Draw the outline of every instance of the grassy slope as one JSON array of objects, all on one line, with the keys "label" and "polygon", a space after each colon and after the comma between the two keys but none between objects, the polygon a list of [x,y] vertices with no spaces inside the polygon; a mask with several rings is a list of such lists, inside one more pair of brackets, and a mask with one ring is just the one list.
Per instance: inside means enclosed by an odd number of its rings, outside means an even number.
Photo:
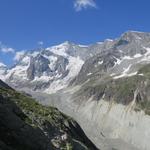
[{"label": "grassy slope", "polygon": [[[75,121],[69,117],[66,116],[60,112],[55,108],[43,106],[37,103],[35,100],[28,96],[18,92],[12,89],[8,89],[0,87],[0,95],[3,95],[3,97],[6,97],[12,101],[15,102],[18,107],[24,112],[25,116],[21,116],[24,118],[20,118],[23,120],[28,124],[34,128],[38,128],[42,129],[49,138],[54,146],[54,150],[55,148],[55,144],[60,146],[59,150],[60,149],[65,150],[70,150],[74,149],[85,150],[89,148],[90,149],[96,150],[96,148],[87,138],[83,132]],[[60,140],[62,135],[66,135],[64,134],[68,135],[66,140]],[[76,132],[77,129],[82,134]],[[87,145],[87,147],[84,145],[88,144]]]},{"label": "grassy slope", "polygon": [[110,77],[105,77],[105,79],[100,81],[99,81],[93,77],[76,93],[75,92],[75,96],[78,99],[86,100],[92,96],[95,98],[93,99],[99,101],[105,94],[105,98],[103,98],[107,101],[113,101],[117,103],[122,103],[120,104],[126,105],[130,104],[133,100],[134,98],[134,94],[137,89],[138,93],[136,97],[136,103],[135,110],[140,111],[140,110],[144,110],[146,114],[150,115],[150,93],[149,95],[150,87],[150,65],[146,65],[141,68],[138,73],[144,75],[137,75],[129,77],[122,78],[115,80]]}]

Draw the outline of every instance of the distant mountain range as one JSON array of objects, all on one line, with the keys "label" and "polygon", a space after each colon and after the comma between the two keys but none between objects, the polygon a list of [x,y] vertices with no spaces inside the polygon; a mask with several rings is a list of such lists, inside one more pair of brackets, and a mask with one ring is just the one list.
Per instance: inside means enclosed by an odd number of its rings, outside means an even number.
[{"label": "distant mountain range", "polygon": [[0,78],[16,89],[28,92],[43,104],[48,105],[53,105],[57,107],[62,111],[70,115],[77,120],[88,136],[95,144],[98,147],[103,150],[109,150],[113,149],[122,150],[149,150],[150,146],[149,142],[150,136],[150,131],[149,127],[150,121],[150,71],[150,33],[131,31],[129,31],[122,34],[120,37],[113,40],[108,39],[103,42],[99,42],[91,45],[80,45],[69,42],[65,42],[59,45],[50,47],[45,49],[40,49],[26,52],[22,58],[18,61],[16,65],[9,69],[4,65],[0,63]]}]

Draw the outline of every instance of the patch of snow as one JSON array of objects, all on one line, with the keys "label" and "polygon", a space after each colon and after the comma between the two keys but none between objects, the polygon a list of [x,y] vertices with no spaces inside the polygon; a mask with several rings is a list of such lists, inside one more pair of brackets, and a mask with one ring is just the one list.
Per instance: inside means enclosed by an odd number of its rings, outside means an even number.
[{"label": "patch of snow", "polygon": [[150,48],[148,47],[142,47],[147,51],[143,56],[143,58],[138,62],[141,62],[148,61],[149,63],[150,59]]},{"label": "patch of snow", "polygon": [[113,79],[117,79],[122,78],[128,75],[124,74],[121,74],[121,75],[113,77]]},{"label": "patch of snow", "polygon": [[[129,71],[132,65],[130,64],[127,68],[123,68],[124,70],[121,75],[119,75],[112,78],[117,79],[128,76],[132,76],[136,74],[134,73],[127,74]],[[137,72],[136,73],[137,75]]]},{"label": "patch of snow", "polygon": [[68,78],[71,78],[76,76],[79,72],[81,68],[84,63],[84,61],[79,58],[81,57],[74,57],[70,56],[69,59],[69,63],[66,68],[67,69],[69,70]]},{"label": "patch of snow", "polygon": [[138,53],[139,54],[136,54],[132,57],[137,58],[142,57],[142,54]]},{"label": "patch of snow", "polygon": [[39,51],[35,51],[30,54],[32,57],[36,57],[39,53]]},{"label": "patch of snow", "polygon": [[138,40],[141,40],[142,38],[138,36],[136,36],[137,41]]},{"label": "patch of snow", "polygon": [[66,82],[63,82],[65,81],[58,79],[60,80],[57,80],[55,81],[50,84],[49,88],[48,88],[43,92],[50,94],[58,92],[57,91],[62,89],[66,87]]},{"label": "patch of snow", "polygon": [[[30,57],[29,56],[25,56],[21,61],[20,64],[17,65],[13,68],[8,70],[7,72],[6,79],[9,79],[12,75],[13,77],[13,79],[18,81],[18,80],[22,81],[20,80],[28,80],[27,77],[27,70],[30,64]],[[13,80],[12,81],[13,83]]]},{"label": "patch of snow", "polygon": [[119,59],[115,57],[115,59],[118,61],[116,61],[114,66],[119,65],[124,61],[127,60],[131,60],[142,57],[144,55],[140,54],[135,54],[133,57],[129,56],[125,56],[120,59]]},{"label": "patch of snow", "polygon": [[29,56],[25,56],[21,61],[21,63],[25,64],[23,65],[28,65],[30,62],[30,57]]},{"label": "patch of snow", "polygon": [[69,44],[70,43],[67,42],[63,43],[59,45],[50,47],[45,50],[48,50],[54,53],[54,54],[66,57],[68,56],[67,52],[66,52],[69,46]]},{"label": "patch of snow", "polygon": [[132,57],[128,56],[124,56],[123,59],[128,59],[126,60],[134,59]]},{"label": "patch of snow", "polygon": [[44,91],[46,93],[56,93],[57,91],[62,89],[63,88],[67,87],[67,86],[72,79],[78,74],[81,68],[84,63],[85,62],[78,57],[75,57],[69,56],[68,59],[69,62],[67,66],[66,67],[67,70],[69,70],[69,72],[67,76],[65,78],[56,80],[51,83],[49,88]]},{"label": "patch of snow", "polygon": [[142,74],[137,74],[140,76],[144,76],[144,74],[140,73]]},{"label": "patch of snow", "polygon": [[143,55],[145,56],[149,56],[150,54],[150,48],[148,47],[142,47],[146,50],[148,51]]},{"label": "patch of snow", "polygon": [[91,72],[86,75],[89,76],[93,74]]},{"label": "patch of snow", "polygon": [[27,73],[26,73],[28,66],[23,66],[20,65],[16,66],[17,67],[10,69],[12,70],[8,70],[8,72],[6,76],[7,80],[8,79],[13,75],[13,78],[17,80],[27,80]]},{"label": "patch of snow", "polygon": [[130,69],[132,65],[131,64],[126,68],[124,68],[123,74],[126,74]]},{"label": "patch of snow", "polygon": [[106,41],[110,42],[114,42],[113,41],[112,39],[106,39]]},{"label": "patch of snow", "polygon": [[96,64],[94,65],[95,69],[98,65]]},{"label": "patch of snow", "polygon": [[123,51],[121,50],[118,51],[121,53],[123,53]]},{"label": "patch of snow", "polygon": [[115,66],[120,64],[122,61],[122,59],[114,58],[118,61],[115,62]]},{"label": "patch of snow", "polygon": [[117,74],[113,73],[111,74],[109,75],[111,76],[115,76]]},{"label": "patch of snow", "polygon": [[54,70],[56,62],[58,58],[54,56],[50,55],[50,56],[43,55],[43,57],[47,58],[49,61],[50,62],[49,67],[51,70]]},{"label": "patch of snow", "polygon": [[115,57],[114,57],[117,61],[115,63],[114,68],[116,65],[120,65],[124,60],[130,60],[135,59],[129,56],[125,56],[120,59]]},{"label": "patch of snow", "polygon": [[47,82],[53,79],[54,78],[46,75],[42,75],[44,76],[37,77],[36,76],[32,82],[42,81],[43,82]]},{"label": "patch of snow", "polygon": [[136,75],[137,75],[137,71],[129,74],[126,75],[129,77]]},{"label": "patch of snow", "polygon": [[98,64],[99,65],[103,64],[103,61],[99,61]]},{"label": "patch of snow", "polygon": [[78,46],[82,48],[82,47],[85,48],[83,47],[88,47],[88,45],[83,45],[79,44]]},{"label": "patch of snow", "polygon": [[93,55],[91,52],[90,54],[91,58]]}]

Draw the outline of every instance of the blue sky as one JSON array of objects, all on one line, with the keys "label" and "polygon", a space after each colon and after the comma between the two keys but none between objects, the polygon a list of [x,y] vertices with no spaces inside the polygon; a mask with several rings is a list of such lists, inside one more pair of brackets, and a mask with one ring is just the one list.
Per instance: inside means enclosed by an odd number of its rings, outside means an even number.
[{"label": "blue sky", "polygon": [[9,65],[13,64],[13,58],[17,51],[36,48],[38,47],[38,42],[42,41],[44,47],[57,44],[67,40],[77,43],[83,44],[87,44],[94,43],[98,41],[102,41],[107,38],[115,38],[119,36],[124,32],[128,30],[134,30],[139,31],[150,32],[150,10],[149,8],[150,4],[150,0],[0,0],[0,61],[1,61]]}]

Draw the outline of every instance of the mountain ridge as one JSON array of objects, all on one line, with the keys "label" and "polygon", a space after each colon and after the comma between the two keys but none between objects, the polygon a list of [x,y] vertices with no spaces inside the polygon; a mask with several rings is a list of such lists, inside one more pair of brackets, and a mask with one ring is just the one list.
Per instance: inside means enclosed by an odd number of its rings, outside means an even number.
[{"label": "mountain ridge", "polygon": [[[115,62],[119,64],[122,58],[120,57],[125,57],[125,60],[129,60],[133,55],[137,58],[147,51],[147,43],[142,47],[140,46],[143,41],[142,39],[149,40],[150,34],[142,32],[128,31],[121,35],[121,37],[114,40],[106,40],[100,44],[96,44],[87,46],[81,46],[67,41],[61,44],[44,49],[30,51],[25,53],[22,57],[20,61],[14,66],[10,69],[5,70],[2,75],[6,75],[4,80],[9,83],[13,82],[12,83],[12,87],[13,86],[17,85],[17,81],[20,85],[22,84],[18,82],[18,78],[20,78],[19,80],[26,83],[28,82],[29,86],[33,87],[32,89],[36,91],[41,90],[51,93],[55,92],[68,86],[68,83],[72,80],[77,76],[81,69],[85,64],[85,62],[93,61],[89,59],[95,58],[97,59],[96,55],[100,55],[101,58],[106,60],[101,60],[95,65],[99,66],[100,65],[106,66],[105,69],[107,69],[107,64],[111,69],[114,65]],[[41,82],[43,86],[40,88],[35,86],[34,81],[36,81],[36,79],[38,83]],[[94,70],[97,68],[94,66],[89,66]],[[103,61],[109,61],[105,64],[101,64]],[[123,46],[123,51],[119,50]],[[128,39],[130,43],[126,43]],[[135,50],[131,50],[134,46]],[[124,50],[128,48],[128,51]],[[141,51],[137,50],[141,48]],[[110,73],[114,75],[114,72]],[[49,88],[48,85],[50,90],[45,90]],[[135,39],[133,41],[130,39]],[[34,82],[32,83],[30,81],[30,80]],[[86,73],[90,74],[91,72]],[[96,61],[98,60],[93,60]]]}]

